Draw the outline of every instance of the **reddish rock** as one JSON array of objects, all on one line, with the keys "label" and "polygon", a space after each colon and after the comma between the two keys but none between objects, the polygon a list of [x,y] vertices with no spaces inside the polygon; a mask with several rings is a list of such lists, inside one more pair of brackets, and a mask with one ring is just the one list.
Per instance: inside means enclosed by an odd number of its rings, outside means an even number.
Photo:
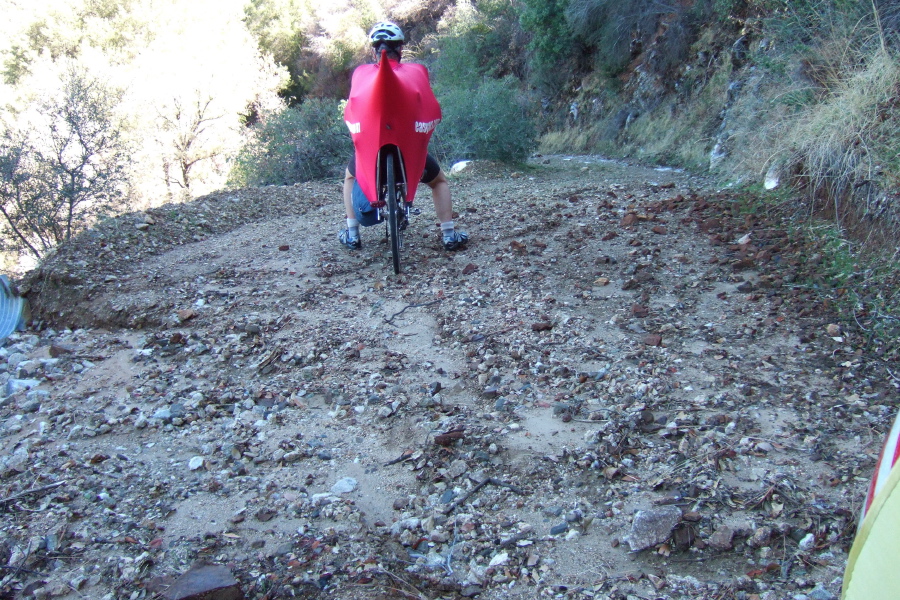
[{"label": "reddish rock", "polygon": [[478,267],[474,264],[470,263],[463,268],[462,273],[464,275],[468,275],[473,273],[477,271]]},{"label": "reddish rock", "polygon": [[621,223],[622,226],[627,227],[634,225],[638,221],[638,217],[636,213],[630,212],[625,215],[622,220]]},{"label": "reddish rock", "polygon": [[272,519],[277,513],[277,511],[267,508],[260,508],[255,514],[256,519],[262,522],[266,522]]},{"label": "reddish rock", "polygon": [[659,225],[652,227],[651,231],[656,234],[662,235],[666,235],[667,231],[666,227]]},{"label": "reddish rock", "polygon": [[722,525],[709,537],[709,545],[714,549],[722,551],[732,549],[732,541],[734,534],[732,530],[728,526]]},{"label": "reddish rock", "polygon": [[706,426],[717,426],[726,425],[729,421],[729,417],[724,414],[719,414],[708,417],[705,421]]},{"label": "reddish rock", "polygon": [[648,346],[657,347],[662,344],[662,336],[655,334],[649,334],[644,339],[644,343]]},{"label": "reddish rock", "polygon": [[704,232],[709,232],[713,230],[721,228],[721,220],[717,218],[710,218],[700,223],[700,229]]},{"label": "reddish rock", "polygon": [[245,598],[238,582],[227,567],[219,565],[199,565],[193,567],[181,576],[162,594],[166,600],[244,600]]},{"label": "reddish rock", "polygon": [[646,318],[649,314],[649,309],[646,307],[638,304],[634,304],[631,309],[634,317],[641,318]]},{"label": "reddish rock", "polygon": [[549,322],[538,322],[532,324],[531,327],[532,331],[546,331],[552,329],[553,325]]},{"label": "reddish rock", "polygon": [[75,349],[71,346],[59,343],[54,343],[50,347],[49,352],[50,358],[57,358],[64,355],[73,354]]},{"label": "reddish rock", "polygon": [[457,429],[452,431],[447,432],[434,436],[434,443],[443,446],[448,446],[452,443],[465,437],[465,433],[463,429]]}]

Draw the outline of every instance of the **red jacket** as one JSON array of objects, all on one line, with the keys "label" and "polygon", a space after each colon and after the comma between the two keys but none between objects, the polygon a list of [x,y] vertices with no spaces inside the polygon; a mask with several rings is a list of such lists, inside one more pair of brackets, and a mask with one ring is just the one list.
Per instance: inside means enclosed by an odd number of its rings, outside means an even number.
[{"label": "red jacket", "polygon": [[356,177],[365,196],[374,206],[380,206],[375,188],[378,150],[385,144],[394,144],[400,147],[408,182],[407,201],[412,202],[425,165],[428,144],[434,129],[441,119],[441,110],[431,88],[427,69],[423,65],[390,61],[383,51],[380,63],[358,66],[352,75],[350,96],[345,108],[344,117],[354,143],[356,155]]}]

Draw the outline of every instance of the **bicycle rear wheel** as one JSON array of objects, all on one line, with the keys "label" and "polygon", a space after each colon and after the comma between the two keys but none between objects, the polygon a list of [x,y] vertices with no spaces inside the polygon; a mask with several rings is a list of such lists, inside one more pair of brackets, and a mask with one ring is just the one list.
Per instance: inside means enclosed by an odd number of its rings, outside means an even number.
[{"label": "bicycle rear wheel", "polygon": [[401,236],[400,225],[400,209],[398,200],[394,161],[392,156],[388,156],[386,163],[386,200],[388,211],[388,235],[392,253],[393,267],[395,274],[400,274],[401,270],[400,265]]}]

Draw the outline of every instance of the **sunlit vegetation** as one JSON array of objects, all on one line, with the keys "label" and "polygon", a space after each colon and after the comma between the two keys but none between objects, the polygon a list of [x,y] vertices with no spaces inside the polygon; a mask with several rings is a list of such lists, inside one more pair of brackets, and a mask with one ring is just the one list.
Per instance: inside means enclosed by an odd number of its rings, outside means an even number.
[{"label": "sunlit vegetation", "polygon": [[[241,117],[252,108],[278,105],[277,93],[287,76],[261,51],[243,23],[243,2],[139,0],[127,1],[71,0],[14,4],[4,25],[0,95],[0,127],[5,173],[0,200],[4,203],[5,244],[38,255],[104,215],[121,209],[186,198],[223,187],[233,157],[245,139]],[[89,88],[98,93],[72,94],[72,81],[91,82]]]},{"label": "sunlit vegetation", "polygon": [[[894,194],[886,193],[900,178],[896,146],[900,7],[891,0],[701,0],[675,3],[601,0],[432,0],[339,0],[327,3],[298,0],[7,0],[0,30],[0,193],[3,247],[39,256],[108,213],[189,199],[227,186],[289,184],[306,179],[339,176],[351,148],[340,118],[353,67],[371,58],[365,35],[374,22],[389,17],[409,34],[404,59],[426,63],[445,115],[431,148],[444,161],[479,158],[522,162],[534,151],[538,135],[545,151],[618,154],[710,171],[733,181],[753,181],[774,170],[820,206],[835,207],[838,228],[844,216],[897,220]],[[80,127],[95,133],[94,142],[60,145]],[[79,81],[100,94],[72,94],[72,84]]]}]

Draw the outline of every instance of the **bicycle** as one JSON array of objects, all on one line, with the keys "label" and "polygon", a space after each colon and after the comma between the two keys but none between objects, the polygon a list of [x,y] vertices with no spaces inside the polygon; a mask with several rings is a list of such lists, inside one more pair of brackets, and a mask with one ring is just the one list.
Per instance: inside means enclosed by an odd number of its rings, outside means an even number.
[{"label": "bicycle", "polygon": [[400,253],[403,247],[403,233],[408,225],[411,212],[411,202],[406,202],[407,181],[400,151],[396,145],[388,144],[380,149],[378,161],[378,179],[379,201],[385,203],[387,209],[386,228],[386,235],[391,251],[394,274],[401,274]]},{"label": "bicycle", "polygon": [[[386,236],[391,252],[394,274],[400,274],[403,245],[403,233],[409,222],[417,185],[407,186],[408,181],[418,182],[424,170],[429,140],[435,127],[440,120],[440,108],[431,90],[426,69],[420,65],[409,63],[403,65],[389,60],[383,51],[378,64],[361,66],[354,73],[350,100],[345,110],[345,119],[355,146],[358,184],[368,200],[377,211],[376,222],[385,221]],[[386,216],[380,212],[386,208]]]}]

